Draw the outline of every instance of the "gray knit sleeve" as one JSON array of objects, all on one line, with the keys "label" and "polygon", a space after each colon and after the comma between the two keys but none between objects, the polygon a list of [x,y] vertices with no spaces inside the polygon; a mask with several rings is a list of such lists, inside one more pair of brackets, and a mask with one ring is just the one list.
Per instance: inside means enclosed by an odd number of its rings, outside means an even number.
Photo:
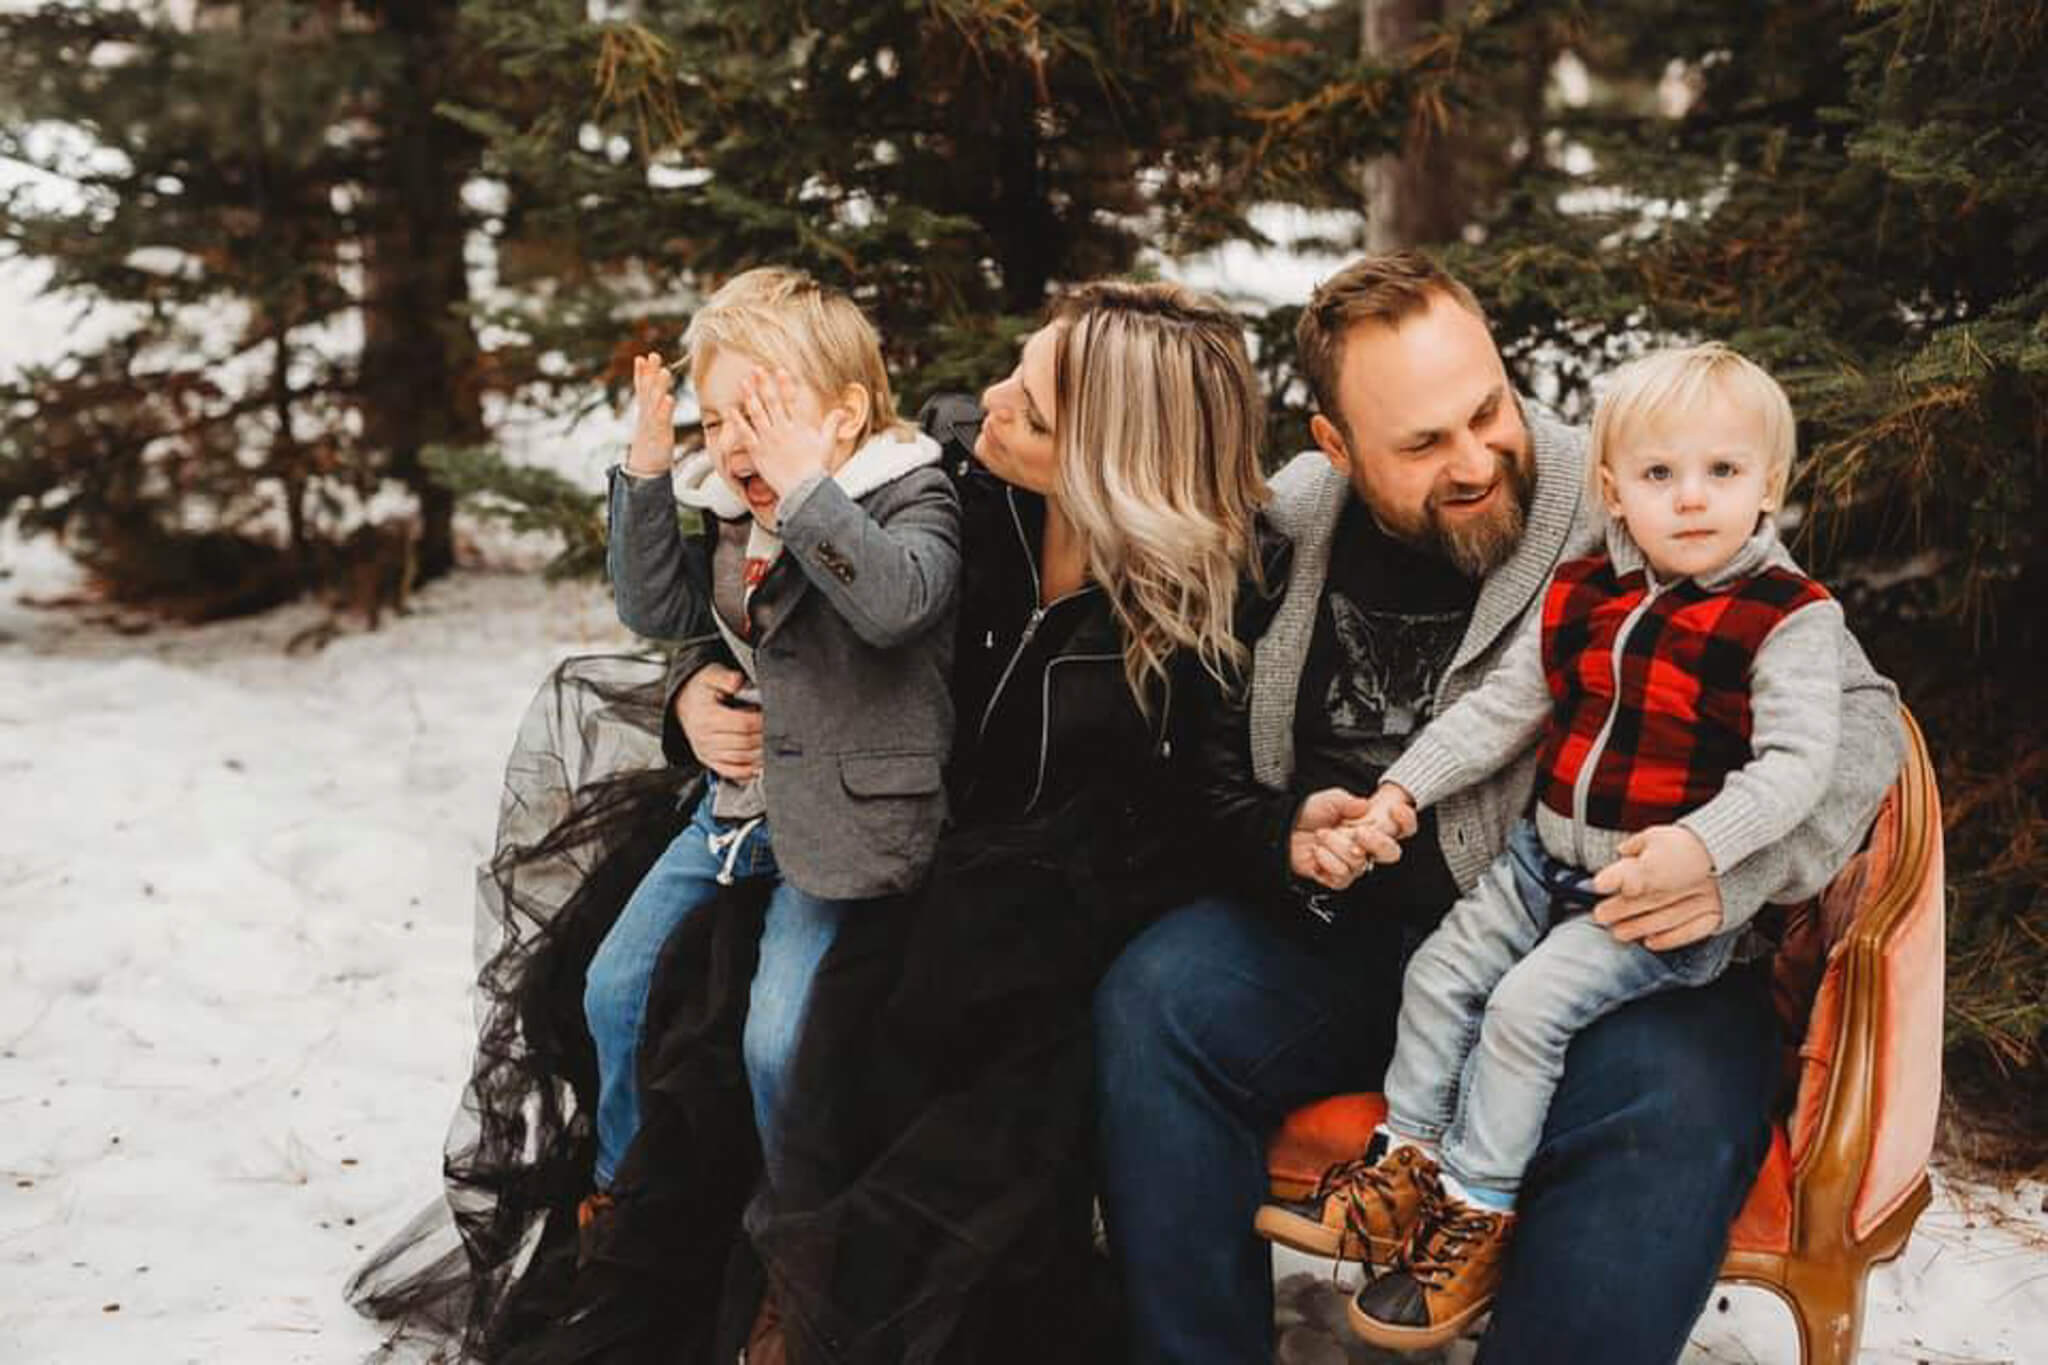
[{"label": "gray knit sleeve", "polygon": [[1860,845],[1888,787],[1896,780],[1906,751],[1896,688],[1873,668],[1853,634],[1843,630],[1839,637],[1841,691],[1839,737],[1834,764],[1820,799],[1787,837],[1766,845],[1717,877],[1726,926],[1743,924],[1766,902],[1794,903],[1819,893]]},{"label": "gray knit sleeve", "polygon": [[1841,640],[1846,632],[1840,607],[1833,599],[1820,599],[1787,616],[1760,645],[1750,668],[1751,761],[1728,775],[1719,794],[1676,822],[1700,838],[1717,870],[1732,868],[1762,848],[1790,834],[1822,798],[1833,771],[1839,736],[1841,701]]},{"label": "gray knit sleeve", "polygon": [[1382,776],[1382,781],[1404,789],[1419,810],[1466,789],[1506,767],[1540,738],[1552,708],[1541,650],[1541,600],[1522,617],[1496,665],[1477,686],[1435,718]]},{"label": "gray knit sleeve", "polygon": [[607,566],[620,621],[637,634],[651,639],[676,640],[710,631],[707,566],[681,532],[672,481],[668,476],[637,476],[618,465],[609,474]]}]

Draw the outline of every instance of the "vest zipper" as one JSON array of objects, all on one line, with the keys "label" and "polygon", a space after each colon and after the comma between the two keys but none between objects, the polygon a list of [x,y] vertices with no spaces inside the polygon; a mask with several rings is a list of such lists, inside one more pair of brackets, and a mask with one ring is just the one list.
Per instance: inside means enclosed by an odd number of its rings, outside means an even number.
[{"label": "vest zipper", "polygon": [[1577,866],[1596,872],[1587,866],[1584,838],[1590,785],[1600,759],[1609,740],[1622,700],[1622,652],[1629,635],[1666,587],[1658,587],[1645,570],[1646,593],[1643,600],[1623,619],[1610,648],[1610,676],[1614,694],[1602,725],[1589,748],[1573,784],[1572,807],[1572,832],[1574,861]]}]

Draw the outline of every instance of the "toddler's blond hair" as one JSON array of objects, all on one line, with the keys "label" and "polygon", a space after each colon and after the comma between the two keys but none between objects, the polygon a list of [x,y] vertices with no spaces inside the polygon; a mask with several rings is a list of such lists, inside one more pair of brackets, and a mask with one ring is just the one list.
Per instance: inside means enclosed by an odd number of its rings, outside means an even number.
[{"label": "toddler's blond hair", "polygon": [[906,428],[898,416],[877,333],[862,311],[842,292],[824,286],[803,271],[779,266],[747,270],[724,284],[694,314],[683,336],[685,358],[694,382],[699,382],[714,353],[729,352],[745,356],[770,369],[783,369],[830,404],[849,384],[862,386],[869,396],[868,415],[855,446],[882,432]]},{"label": "toddler's blond hair", "polygon": [[1796,448],[1796,424],[1790,401],[1781,386],[1760,366],[1720,342],[1709,342],[1693,346],[1657,351],[1637,359],[1619,370],[1598,402],[1592,426],[1588,479],[1596,499],[1601,495],[1600,471],[1606,467],[1611,446],[1660,414],[1684,414],[1710,396],[1718,396],[1756,414],[1761,419],[1768,467],[1767,499],[1773,508],[1782,504]]}]

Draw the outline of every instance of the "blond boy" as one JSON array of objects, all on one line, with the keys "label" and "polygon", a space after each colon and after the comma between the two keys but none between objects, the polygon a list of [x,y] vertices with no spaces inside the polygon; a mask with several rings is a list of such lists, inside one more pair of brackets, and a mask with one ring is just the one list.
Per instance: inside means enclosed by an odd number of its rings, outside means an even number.
[{"label": "blond boy", "polygon": [[[949,680],[959,555],[957,503],[936,443],[897,419],[876,333],[851,301],[794,270],[754,269],[731,280],[696,313],[684,339],[705,433],[705,450],[675,468],[671,379],[658,354],[635,359],[637,423],[629,455],[611,478],[609,566],[622,621],[654,639],[715,636],[748,682],[730,701],[763,712],[762,770],[745,783],[708,777],[689,824],[644,879],[591,962],[584,1003],[599,1062],[597,1190],[608,1192],[640,1122],[636,1064],[652,975],[663,945],[683,919],[737,880],[772,884],[744,1036],[744,1055],[771,1180],[775,1169],[782,1087],[817,967],[844,917],[869,900],[909,890],[923,876],[946,812],[941,773],[953,727]],[[701,532],[686,537],[678,526],[677,501],[703,512]]]}]

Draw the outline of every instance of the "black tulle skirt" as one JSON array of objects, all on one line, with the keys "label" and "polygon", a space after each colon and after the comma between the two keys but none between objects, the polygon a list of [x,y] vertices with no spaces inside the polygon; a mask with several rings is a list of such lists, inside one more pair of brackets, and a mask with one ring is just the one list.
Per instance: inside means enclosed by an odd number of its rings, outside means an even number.
[{"label": "black tulle skirt", "polygon": [[570,660],[546,682],[529,710],[508,769],[495,852],[478,876],[479,1038],[474,1066],[444,1151],[445,1194],[374,1255],[349,1283],[351,1301],[404,1336],[447,1340],[467,1359],[512,1362],[726,1362],[734,1360],[765,1288],[773,1288],[796,1362],[1105,1362],[1120,1359],[1113,1286],[1094,1231],[1091,1006],[1093,984],[1132,932],[1181,896],[1160,849],[1132,826],[1128,793],[1083,792],[1048,813],[948,833],[925,889],[848,921],[819,970],[788,1089],[783,1172],[765,1189],[739,1043],[765,903],[742,887],[686,921],[666,947],[655,978],[642,1057],[643,1125],[617,1176],[617,1203],[581,1257],[575,1209],[590,1190],[596,1065],[580,1005],[585,968],[634,887],[680,828],[695,775],[663,765],[658,746],[663,669],[657,660],[624,656]]}]

